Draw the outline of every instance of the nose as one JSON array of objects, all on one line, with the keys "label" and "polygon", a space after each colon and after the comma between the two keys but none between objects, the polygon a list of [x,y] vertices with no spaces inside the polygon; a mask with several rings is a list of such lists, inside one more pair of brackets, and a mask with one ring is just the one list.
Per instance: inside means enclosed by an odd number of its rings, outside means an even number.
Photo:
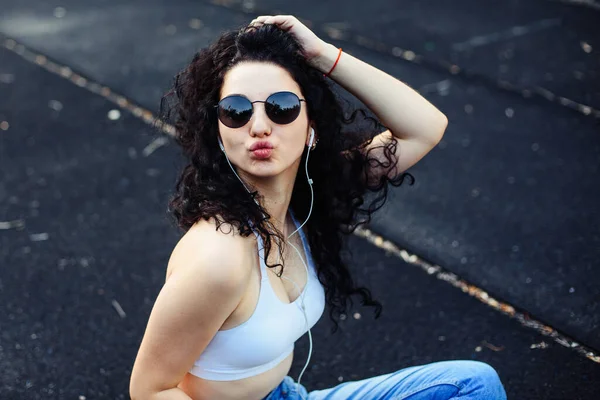
[{"label": "nose", "polygon": [[258,103],[254,103],[253,115],[250,121],[250,132],[251,136],[258,137],[262,137],[266,135],[270,135],[271,131],[271,122],[265,112],[264,103]]}]

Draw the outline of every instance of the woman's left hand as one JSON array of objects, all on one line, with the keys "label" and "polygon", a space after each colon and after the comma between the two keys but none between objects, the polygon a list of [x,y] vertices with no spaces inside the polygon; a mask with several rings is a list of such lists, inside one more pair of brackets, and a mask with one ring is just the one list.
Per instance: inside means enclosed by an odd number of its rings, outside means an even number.
[{"label": "woman's left hand", "polygon": [[278,26],[282,29],[291,33],[300,43],[304,49],[308,61],[311,62],[322,54],[327,44],[315,34],[306,26],[299,21],[296,17],[289,15],[268,16],[260,16],[254,19],[250,24],[258,27],[264,24],[274,24]]}]

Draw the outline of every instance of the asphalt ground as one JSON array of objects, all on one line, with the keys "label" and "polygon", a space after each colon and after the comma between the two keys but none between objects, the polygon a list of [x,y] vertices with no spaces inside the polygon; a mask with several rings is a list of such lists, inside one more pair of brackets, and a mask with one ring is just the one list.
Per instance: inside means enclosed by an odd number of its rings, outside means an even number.
[{"label": "asphalt ground", "polygon": [[[384,218],[373,221],[374,229],[432,261],[448,267],[503,298],[511,300],[553,326],[600,350],[600,279],[594,269],[600,254],[600,224],[587,221],[600,221],[600,195],[597,189],[600,140],[597,134],[600,119],[533,94],[524,97],[521,91],[500,89],[493,80],[476,79],[472,75],[454,74],[436,65],[442,58],[423,64],[372,50],[350,34],[348,42],[332,41],[420,90],[449,117],[451,123],[441,144],[414,168],[418,191],[400,191],[386,209]],[[186,64],[195,50],[210,43],[219,32],[248,21],[255,12],[268,12],[285,3],[220,1],[218,5],[202,2],[180,1],[175,8],[163,0],[140,2],[105,1],[92,4],[70,1],[61,3],[66,15],[56,18],[54,5],[35,0],[4,0],[6,10],[0,22],[1,31],[115,89],[151,110],[156,110],[159,98],[168,87],[175,72]],[[428,36],[420,31],[394,32],[391,15],[405,15],[415,25],[441,28],[442,22],[431,21],[447,12],[451,22],[456,14],[441,2],[430,1],[427,13],[415,14],[420,6],[413,4],[412,15],[405,9],[392,13],[398,5],[380,1],[364,6],[343,7],[336,3],[290,3],[280,12],[292,12],[309,19],[315,30],[332,36],[332,24],[340,32],[355,30],[365,36],[378,32],[373,23],[386,27],[388,42],[408,42],[408,48]],[[471,26],[466,20],[449,30],[446,48],[452,42],[468,42],[475,31],[499,32],[502,21],[507,27],[522,26],[524,20],[547,20],[552,9],[558,19],[585,21],[598,12],[553,2],[537,1],[537,16],[529,3],[512,2],[509,8],[496,4],[497,13],[491,16],[486,8],[467,1],[461,7],[471,7]],[[544,54],[555,48],[577,50],[587,63],[580,68],[591,78],[583,86],[592,97],[600,88],[595,79],[600,44],[589,27],[574,35],[592,47],[590,54],[573,45],[569,28],[560,44],[544,42],[549,32],[542,30],[489,44],[521,48],[519,54]],[[576,87],[579,81],[573,77],[561,86]],[[497,57],[480,56],[491,65],[498,64]],[[564,57],[563,69],[567,70],[572,59]],[[523,73],[532,65],[520,63]],[[488,51],[488,46],[479,46],[476,51]],[[392,212],[394,224],[388,223]]]},{"label": "asphalt ground", "polygon": [[[161,285],[167,258],[179,234],[165,215],[166,201],[181,163],[175,146],[160,146],[162,136],[122,108],[2,48],[0,55],[0,116],[11,125],[0,133],[0,221],[23,220],[24,228],[2,230],[0,252],[0,363],[6,372],[0,380],[0,398],[126,398],[129,372],[152,304]],[[449,74],[439,64],[407,62],[351,40],[342,43],[345,49],[418,88],[449,116],[451,124],[442,144],[411,170],[418,184],[396,191],[371,228],[386,238],[447,269],[589,347],[599,349],[597,256],[599,252],[597,172],[599,150],[596,119],[569,107],[537,97],[527,98],[493,84],[493,79],[473,79],[473,75]],[[343,332],[330,336],[325,317],[314,330],[315,353],[303,383],[314,389],[437,360],[463,358],[487,361],[497,369],[511,398],[592,398],[598,391],[599,365],[440,280],[354,236],[349,241],[356,255],[352,265],[386,307],[384,317],[376,322],[360,307],[343,322]],[[194,49],[209,43],[219,31],[250,19],[234,2],[225,7],[185,1],[170,9],[160,2],[143,3],[106,1],[92,5],[63,2],[67,14],[56,19],[55,5],[38,2],[3,2],[0,31],[153,110],[172,75],[188,61]],[[300,341],[292,375],[296,377],[305,361],[306,341]],[[327,32],[323,12],[313,12],[312,19]],[[116,122],[106,117],[111,109],[122,109]],[[194,15],[203,22],[199,30],[189,26]],[[594,94],[593,78],[586,91]]]}]

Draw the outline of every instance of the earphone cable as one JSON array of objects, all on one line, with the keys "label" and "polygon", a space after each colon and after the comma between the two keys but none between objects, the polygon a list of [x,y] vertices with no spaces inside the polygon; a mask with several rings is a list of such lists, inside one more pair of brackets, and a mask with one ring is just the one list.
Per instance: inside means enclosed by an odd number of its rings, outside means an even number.
[{"label": "earphone cable", "polygon": [[[307,280],[304,292],[300,291],[299,286],[291,279],[286,277],[282,277],[292,282],[300,293],[301,301],[301,307],[305,322],[305,328],[307,329],[309,337],[309,353],[305,364],[300,374],[296,383],[296,390],[303,400],[307,400],[299,391],[300,380],[309,364],[311,358],[313,346],[312,336],[310,328],[308,326],[308,319],[306,313],[304,301],[304,297],[308,288],[310,276],[309,270],[299,250],[287,240],[290,238],[306,224],[312,212],[314,200],[313,181],[309,176],[308,171],[308,161],[310,153],[310,146],[308,149],[305,164],[305,171],[311,194],[311,201],[308,215],[305,221],[293,232],[287,237],[286,242],[298,253],[300,259],[304,265],[307,273]],[[228,163],[236,176],[249,194],[250,192],[231,164],[227,155],[225,152],[223,147],[221,147]],[[258,204],[257,200],[254,201]]]}]

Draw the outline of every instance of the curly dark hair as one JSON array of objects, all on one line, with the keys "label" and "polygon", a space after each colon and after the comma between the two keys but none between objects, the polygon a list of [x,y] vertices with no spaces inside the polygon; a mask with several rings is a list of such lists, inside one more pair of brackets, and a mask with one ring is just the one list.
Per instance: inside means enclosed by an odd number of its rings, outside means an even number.
[{"label": "curly dark hair", "polygon": [[[247,27],[223,33],[213,44],[195,54],[190,64],[175,76],[173,88],[162,97],[159,121],[172,123],[175,128],[175,139],[189,163],[184,167],[176,183],[176,192],[169,201],[169,210],[180,228],[186,231],[200,219],[215,219],[218,229],[224,222],[236,228],[241,236],[248,237],[254,228],[263,240],[265,248],[265,263],[271,249],[271,240],[275,237],[282,257],[283,234],[269,221],[270,216],[262,206],[260,193],[254,191],[249,194],[234,174],[218,144],[219,127],[215,106],[218,102],[225,74],[236,64],[247,61],[264,62],[278,65],[288,71],[299,86],[306,101],[308,115],[319,137],[319,145],[311,152],[308,167],[309,175],[313,178],[314,202],[311,218],[304,227],[320,281],[324,285],[330,317],[334,324],[333,333],[337,330],[339,316],[353,306],[352,295],[359,295],[362,305],[375,307],[375,319],[381,315],[382,304],[373,299],[368,289],[356,286],[342,255],[343,235],[351,234],[359,225],[369,223],[373,212],[382,207],[387,199],[388,183],[399,187],[408,176],[414,184],[414,177],[407,173],[398,174],[392,180],[385,173],[375,182],[367,176],[367,168],[374,167],[393,169],[396,165],[395,153],[397,142],[395,138],[383,146],[387,161],[382,163],[365,152],[375,134],[385,128],[363,108],[354,108],[353,112],[344,113],[341,98],[334,93],[330,81],[319,71],[309,65],[301,45],[292,35],[273,25],[264,25],[259,28]],[[310,204],[310,188],[305,177],[297,174],[289,207],[300,222],[308,216]],[[359,113],[370,127],[356,132],[349,129]],[[365,196],[368,191],[376,194],[366,206]],[[305,165],[308,149],[304,149],[300,164]],[[270,268],[283,265],[274,263]]]}]

